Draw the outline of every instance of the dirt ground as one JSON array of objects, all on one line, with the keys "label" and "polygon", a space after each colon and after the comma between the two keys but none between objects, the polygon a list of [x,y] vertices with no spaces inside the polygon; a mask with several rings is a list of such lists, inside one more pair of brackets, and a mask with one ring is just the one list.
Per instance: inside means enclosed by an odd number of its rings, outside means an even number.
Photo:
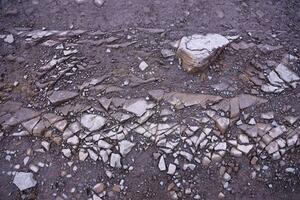
[{"label": "dirt ground", "polygon": [[[263,199],[269,200],[300,199],[300,92],[299,85],[294,87],[285,81],[288,86],[279,92],[267,92],[260,90],[268,81],[268,74],[283,62],[296,76],[300,76],[300,1],[292,0],[249,1],[244,0],[104,0],[103,6],[91,0],[0,0],[0,183],[0,199],[93,199],[147,199],[151,200],[170,199]],[[183,70],[171,44],[186,35],[215,33],[227,36],[239,36],[203,73],[191,74]],[[246,94],[265,101],[240,109],[238,115],[231,119],[229,110],[213,107],[220,102],[207,103],[204,107],[197,104],[180,109],[165,97],[157,98],[152,95],[152,90],[160,90],[165,94],[184,93],[187,102],[194,95],[208,94],[228,100]],[[247,137],[253,146],[250,152],[237,156],[232,152],[238,137],[246,131],[240,128],[239,122],[253,127],[263,123],[284,130],[278,138],[271,138],[279,148],[274,154],[268,147],[270,143],[262,144],[263,139]],[[180,133],[166,136],[168,147],[161,146],[159,139],[141,134],[135,129],[128,128],[137,123],[141,127],[162,124],[180,126]],[[144,117],[135,115],[123,122],[116,120],[115,114],[128,111],[125,105],[134,99],[146,99],[147,107]],[[98,138],[110,131],[123,130],[126,140],[135,145],[125,156],[120,151],[121,139],[103,138],[111,147],[101,149]],[[200,134],[199,129],[212,128],[207,145],[194,151],[187,129],[193,126],[198,127],[194,134]],[[22,191],[13,182],[16,172],[33,173],[37,185]],[[102,116],[107,120],[99,130],[91,131],[81,120],[86,113]],[[45,113],[54,113],[67,123],[61,129],[54,123],[47,125],[43,124],[41,129],[34,133]],[[61,102],[55,103],[49,99],[55,91],[73,91],[76,95]],[[80,140],[74,144],[64,135],[69,126],[78,121],[82,126],[79,131],[72,135]],[[224,132],[214,123],[218,120],[206,113],[211,110],[218,115],[230,119],[230,123]],[[112,154],[121,154],[121,167],[112,166]],[[90,150],[97,153],[104,149],[110,156],[107,162],[99,153],[95,160]],[[50,69],[42,70],[51,60],[63,58]],[[162,170],[157,166],[163,156],[167,170]],[[184,151],[194,154],[192,160],[179,153]],[[98,193],[94,187],[99,182],[105,187]],[[169,172],[170,163],[176,165],[176,173]],[[218,150],[215,145],[227,143],[225,149]],[[81,151],[88,155],[83,161],[78,156]],[[271,112],[275,115],[267,119],[262,114]],[[199,123],[206,114],[209,119],[207,123]],[[148,64],[145,70],[139,68],[142,61]],[[161,50],[169,50],[170,55],[164,56]],[[206,165],[203,160],[208,157],[211,162]],[[23,131],[29,133],[24,136],[16,135]],[[167,110],[172,112],[166,115],[160,114]],[[299,80],[294,80],[294,84],[299,84]],[[254,164],[253,157],[259,159]],[[97,78],[96,84],[90,81]],[[27,127],[33,125],[31,132]],[[38,118],[39,122],[30,121]],[[154,111],[147,116],[149,110]]]}]

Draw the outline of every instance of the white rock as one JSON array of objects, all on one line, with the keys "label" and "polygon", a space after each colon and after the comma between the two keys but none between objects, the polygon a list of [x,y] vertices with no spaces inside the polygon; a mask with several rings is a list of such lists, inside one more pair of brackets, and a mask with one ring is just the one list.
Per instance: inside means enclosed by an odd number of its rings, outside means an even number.
[{"label": "white rock", "polygon": [[244,135],[245,134],[240,134],[238,137],[239,142],[242,144],[248,144],[249,143],[249,139],[248,136]]},{"label": "white rock", "polygon": [[206,35],[195,35],[184,37],[180,40],[179,46],[177,50],[177,56],[182,60],[182,66],[186,71],[191,72],[197,72],[202,71],[210,64],[214,61],[224,48],[224,47],[231,42],[225,37],[221,35],[217,34],[208,34]]},{"label": "white rock", "polygon": [[228,118],[223,117],[219,117],[215,119],[216,124],[221,133],[222,133],[224,134],[229,126],[230,122],[230,119]]},{"label": "white rock", "polygon": [[217,151],[221,150],[224,151],[225,151],[227,147],[227,143],[225,142],[221,142],[219,143],[213,148]]},{"label": "white rock", "polygon": [[8,34],[4,40],[4,42],[9,43],[10,44],[14,42],[14,38],[12,34],[9,34],[9,36]]},{"label": "white rock", "polygon": [[248,154],[253,147],[253,145],[242,145],[238,144],[237,149],[246,154]]},{"label": "white rock", "polygon": [[47,151],[49,151],[50,147],[50,143],[46,141],[42,141],[41,144],[45,149]]},{"label": "white rock", "polygon": [[18,187],[20,191],[27,190],[25,189],[31,188],[36,186],[37,182],[38,181],[34,180],[33,175],[32,173],[21,172],[17,172],[14,177],[13,183]]},{"label": "white rock", "polygon": [[122,167],[121,162],[121,156],[118,154],[112,153],[111,156],[110,162],[110,166],[116,168],[120,168]]},{"label": "white rock", "polygon": [[104,126],[106,121],[107,120],[103,117],[99,115],[91,114],[83,114],[83,116],[81,118],[81,124],[90,131],[94,131],[98,130]]},{"label": "white rock", "polygon": [[275,141],[271,142],[266,148],[266,151],[270,154],[272,154],[278,151],[279,150],[278,143]]},{"label": "white rock", "polygon": [[160,170],[161,171],[165,171],[166,170],[166,166],[164,158],[164,156],[161,156],[159,162],[158,166]]},{"label": "white rock", "polygon": [[35,165],[31,164],[30,163],[29,168],[30,170],[36,173],[39,171],[39,167]]},{"label": "white rock", "polygon": [[98,143],[98,147],[100,148],[109,149],[113,146],[107,142],[103,140],[99,140]]},{"label": "white rock", "polygon": [[105,0],[94,0],[94,4],[98,7],[102,7],[105,2]]},{"label": "white rock", "polygon": [[67,138],[67,143],[73,145],[78,145],[79,143],[79,138],[75,135],[73,136],[68,139]]},{"label": "white rock", "polygon": [[119,142],[120,152],[122,156],[124,156],[129,153],[134,146],[135,146],[135,143],[133,143],[127,140],[122,140],[124,141]]},{"label": "white rock", "polygon": [[295,85],[291,83],[293,82],[296,82],[300,80],[300,77],[294,72],[289,69],[289,68],[282,64],[279,64],[275,69],[275,70],[283,80],[289,83],[295,88]]},{"label": "white rock", "polygon": [[171,175],[175,174],[176,170],[176,165],[175,165],[171,163],[170,163],[168,167],[168,169],[167,174]]},{"label": "white rock", "polygon": [[89,149],[87,150],[89,155],[92,160],[97,161],[98,160],[98,156],[93,150]]},{"label": "white rock", "polygon": [[99,152],[101,158],[104,163],[106,163],[107,162],[109,158],[109,154],[108,154],[107,150],[101,150],[100,153]]},{"label": "white rock", "polygon": [[82,150],[80,150],[78,156],[79,156],[79,160],[82,161],[83,161],[88,157],[88,153]]},{"label": "white rock", "polygon": [[148,106],[147,102],[143,99],[137,99],[139,100],[135,100],[127,103],[123,106],[123,110],[124,109],[127,111],[135,114],[139,117],[141,117],[146,111],[148,107]]},{"label": "white rock", "polygon": [[143,60],[139,65],[140,70],[142,70],[142,71],[146,70],[146,67],[147,69],[149,65],[145,62]]},{"label": "white rock", "polygon": [[71,157],[71,150],[69,149],[62,149],[62,152],[64,156],[68,158]]}]

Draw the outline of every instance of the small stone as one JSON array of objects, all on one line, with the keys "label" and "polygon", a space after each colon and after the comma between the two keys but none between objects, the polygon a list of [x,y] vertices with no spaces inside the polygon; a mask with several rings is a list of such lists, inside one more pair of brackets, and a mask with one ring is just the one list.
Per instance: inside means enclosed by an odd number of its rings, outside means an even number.
[{"label": "small stone", "polygon": [[82,161],[83,161],[88,157],[88,153],[81,150],[80,149],[79,153],[78,157],[79,155],[79,160]]},{"label": "small stone", "polygon": [[135,146],[135,143],[133,143],[127,140],[122,140],[124,141],[119,142],[120,152],[122,156],[124,156],[129,153],[134,146]]},{"label": "small stone", "polygon": [[69,149],[62,149],[62,152],[64,156],[68,158],[71,157],[71,150]]},{"label": "small stone", "polygon": [[65,102],[76,97],[77,95],[78,97],[78,93],[77,92],[65,91],[54,91],[48,98],[52,104],[53,104],[57,105]]},{"label": "small stone", "polygon": [[171,175],[175,174],[176,170],[176,165],[175,165],[171,163],[170,163],[168,167],[168,169],[167,174]]},{"label": "small stone", "polygon": [[113,146],[107,142],[103,140],[99,140],[98,143],[98,147],[101,148],[105,149],[109,149]]},{"label": "small stone", "polygon": [[9,36],[8,34],[4,40],[4,42],[11,44],[14,42],[14,38],[12,34],[9,34]]},{"label": "small stone", "polygon": [[39,167],[35,165],[31,164],[30,163],[29,168],[30,170],[36,173],[39,171]]},{"label": "small stone", "polygon": [[165,171],[166,170],[166,166],[165,161],[163,156],[161,156],[159,162],[158,166],[160,170],[161,171]]},{"label": "small stone", "polygon": [[122,167],[121,162],[121,156],[118,154],[112,153],[111,156],[110,162],[110,166],[116,168],[120,168]]},{"label": "small stone", "polygon": [[149,65],[145,62],[143,60],[139,65],[140,70],[143,71],[147,69]]},{"label": "small stone", "polygon": [[14,177],[13,183],[18,187],[20,191],[27,190],[25,189],[31,188],[36,186],[37,182],[38,181],[34,180],[33,175],[32,173],[21,172],[17,172]]},{"label": "small stone", "polygon": [[241,133],[238,137],[239,142],[242,144],[248,144],[249,143],[249,139],[247,135],[242,134]]},{"label": "small stone", "polygon": [[251,159],[250,163],[253,165],[256,165],[258,160],[259,159],[255,156]]},{"label": "small stone", "polygon": [[219,200],[220,199],[224,199],[225,197],[225,196],[221,191],[218,195]]},{"label": "small stone", "polygon": [[253,147],[253,145],[242,145],[238,144],[237,149],[246,154],[248,154]]},{"label": "small stone", "polygon": [[71,145],[78,145],[79,143],[79,138],[75,135],[73,136],[68,139],[67,138],[67,143]]},{"label": "small stone", "polygon": [[98,183],[93,187],[93,191],[97,193],[98,194],[102,193],[105,189],[105,187],[104,183]]},{"label": "small stone", "polygon": [[46,141],[42,141],[41,144],[45,149],[47,151],[49,151],[50,147],[50,143]]},{"label": "small stone", "polygon": [[98,160],[98,156],[93,150],[89,149],[87,150],[89,155],[92,160],[97,161]]},{"label": "small stone", "polygon": [[81,121],[80,121],[82,125],[83,126],[88,129],[88,130],[92,132],[93,131],[99,130],[101,128],[105,125],[106,119],[103,117],[99,115],[91,114],[85,114],[81,117]]},{"label": "small stone", "polygon": [[105,0],[94,0],[94,4],[98,7],[102,7],[105,2]]},{"label": "small stone", "polygon": [[229,126],[230,122],[230,119],[223,117],[219,117],[215,119],[216,124],[221,133],[224,134]]},{"label": "small stone", "polygon": [[120,185],[114,185],[113,187],[113,191],[118,193],[122,190],[121,189]]}]

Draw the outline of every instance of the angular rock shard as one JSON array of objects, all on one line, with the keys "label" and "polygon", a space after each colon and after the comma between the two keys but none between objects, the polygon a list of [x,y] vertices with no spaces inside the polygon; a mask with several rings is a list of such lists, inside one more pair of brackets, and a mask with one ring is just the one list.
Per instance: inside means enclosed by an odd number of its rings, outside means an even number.
[{"label": "angular rock shard", "polygon": [[77,92],[67,91],[54,91],[48,98],[52,104],[56,104],[55,105],[63,103],[78,96],[78,93]]},{"label": "angular rock shard", "polygon": [[184,37],[180,40],[179,46],[177,50],[177,55],[181,60],[182,66],[187,72],[194,73],[200,72],[202,71],[213,62],[215,61],[218,56],[223,50],[231,41],[228,38],[218,34],[211,34],[203,35],[195,34],[195,35]]},{"label": "angular rock shard", "polygon": [[37,182],[38,181],[34,180],[33,175],[32,173],[21,172],[17,172],[14,178],[13,182],[20,190],[21,191],[25,190],[29,188],[35,187],[37,183]]}]

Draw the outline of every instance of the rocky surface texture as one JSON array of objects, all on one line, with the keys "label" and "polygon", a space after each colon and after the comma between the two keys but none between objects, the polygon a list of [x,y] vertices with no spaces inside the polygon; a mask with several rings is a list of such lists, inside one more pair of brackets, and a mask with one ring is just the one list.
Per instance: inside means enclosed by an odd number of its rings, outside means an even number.
[{"label": "rocky surface texture", "polygon": [[153,1],[137,0],[83,0],[55,1],[51,0],[13,1],[1,0],[0,35],[0,199],[87,199],[91,200],[116,199],[296,199],[300,198],[300,100],[299,1],[258,1],[212,0],[208,1],[180,0]]}]

